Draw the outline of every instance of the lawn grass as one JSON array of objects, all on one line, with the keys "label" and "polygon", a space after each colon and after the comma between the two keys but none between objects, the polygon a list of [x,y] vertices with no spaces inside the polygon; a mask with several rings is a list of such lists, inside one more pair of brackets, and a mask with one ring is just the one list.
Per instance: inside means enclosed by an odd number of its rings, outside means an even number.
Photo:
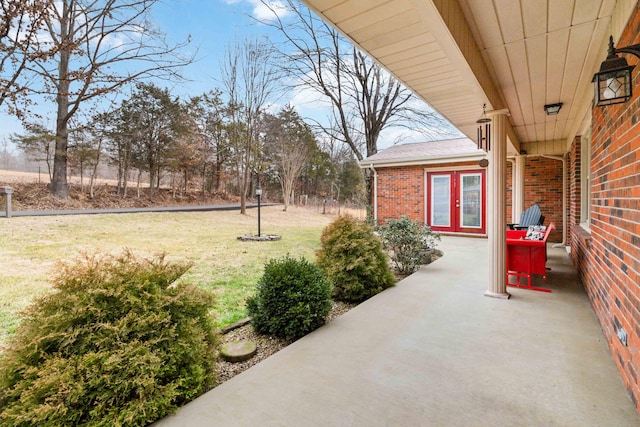
[{"label": "lawn grass", "polygon": [[193,266],[182,279],[215,293],[217,298],[215,313],[218,326],[230,324],[246,316],[245,299],[253,293],[266,261],[288,254],[313,260],[322,229],[335,218],[312,210],[290,207],[288,212],[283,212],[281,207],[268,207],[261,210],[262,233],[282,235],[282,240],[270,242],[244,242],[236,239],[244,233],[257,233],[257,212],[254,208],[241,216],[238,211],[214,212],[152,213],[58,216],[0,218],[0,259],[3,265],[0,274],[0,347],[14,332],[20,318],[18,313],[36,297],[52,290],[48,278],[57,261],[73,259],[81,252],[113,252],[128,248],[138,254],[147,255],[164,252],[168,259],[192,261]]}]

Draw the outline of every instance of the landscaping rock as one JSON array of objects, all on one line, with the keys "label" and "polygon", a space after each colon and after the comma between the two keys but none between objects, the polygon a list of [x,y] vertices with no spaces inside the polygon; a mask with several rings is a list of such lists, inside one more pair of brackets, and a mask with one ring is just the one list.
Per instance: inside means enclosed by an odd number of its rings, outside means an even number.
[{"label": "landscaping rock", "polygon": [[221,357],[225,360],[229,362],[241,362],[249,359],[255,355],[257,351],[257,347],[255,342],[243,340],[244,341],[234,341],[226,344],[221,347],[220,352]]},{"label": "landscaping rock", "polygon": [[276,241],[281,240],[281,236],[277,235],[260,235],[260,236],[248,234],[244,234],[243,236],[240,236],[236,239],[243,241]]}]

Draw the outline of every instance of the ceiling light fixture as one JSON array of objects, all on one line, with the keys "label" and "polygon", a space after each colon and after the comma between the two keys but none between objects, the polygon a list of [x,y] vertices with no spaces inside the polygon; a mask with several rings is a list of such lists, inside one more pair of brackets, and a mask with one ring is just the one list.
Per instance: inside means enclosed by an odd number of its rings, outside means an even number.
[{"label": "ceiling light fixture", "polygon": [[544,105],[544,109],[547,115],[557,115],[563,105],[563,103],[559,102],[561,103],[550,104]]}]

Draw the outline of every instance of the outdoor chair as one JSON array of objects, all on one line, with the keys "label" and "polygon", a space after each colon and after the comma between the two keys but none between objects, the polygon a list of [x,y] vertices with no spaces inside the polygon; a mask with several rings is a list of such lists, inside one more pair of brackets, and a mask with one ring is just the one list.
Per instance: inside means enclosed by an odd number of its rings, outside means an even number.
[{"label": "outdoor chair", "polygon": [[534,225],[543,225],[545,217],[542,214],[540,209],[538,205],[534,203],[526,210],[522,214],[519,223],[513,223],[507,224],[510,230],[527,230],[529,226]]},{"label": "outdoor chair", "polygon": [[[510,286],[546,292],[551,292],[551,289],[531,286],[531,275],[540,275],[546,280],[547,241],[550,234],[555,228],[555,224],[552,223],[542,231],[543,226],[531,226],[528,231],[520,230],[507,230],[507,235],[506,239],[507,247],[506,255],[507,273],[507,285]],[[521,277],[527,277],[527,282],[526,286],[520,283]],[[511,277],[516,277],[517,282],[513,284],[508,282]]]}]

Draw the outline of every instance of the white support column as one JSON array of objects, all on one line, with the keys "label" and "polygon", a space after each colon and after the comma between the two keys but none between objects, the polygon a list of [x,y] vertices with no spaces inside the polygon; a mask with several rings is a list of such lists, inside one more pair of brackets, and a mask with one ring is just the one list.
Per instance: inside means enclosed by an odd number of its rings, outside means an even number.
[{"label": "white support column", "polygon": [[484,296],[507,299],[511,296],[506,289],[506,177],[507,113],[506,109],[486,114],[492,119],[491,125],[490,148],[488,153],[489,163],[488,169],[487,226],[489,249],[489,279],[488,288]]},{"label": "white support column", "polygon": [[517,155],[515,158],[515,164],[513,165],[512,192],[512,222],[517,224],[524,210],[524,176],[526,155]]}]

